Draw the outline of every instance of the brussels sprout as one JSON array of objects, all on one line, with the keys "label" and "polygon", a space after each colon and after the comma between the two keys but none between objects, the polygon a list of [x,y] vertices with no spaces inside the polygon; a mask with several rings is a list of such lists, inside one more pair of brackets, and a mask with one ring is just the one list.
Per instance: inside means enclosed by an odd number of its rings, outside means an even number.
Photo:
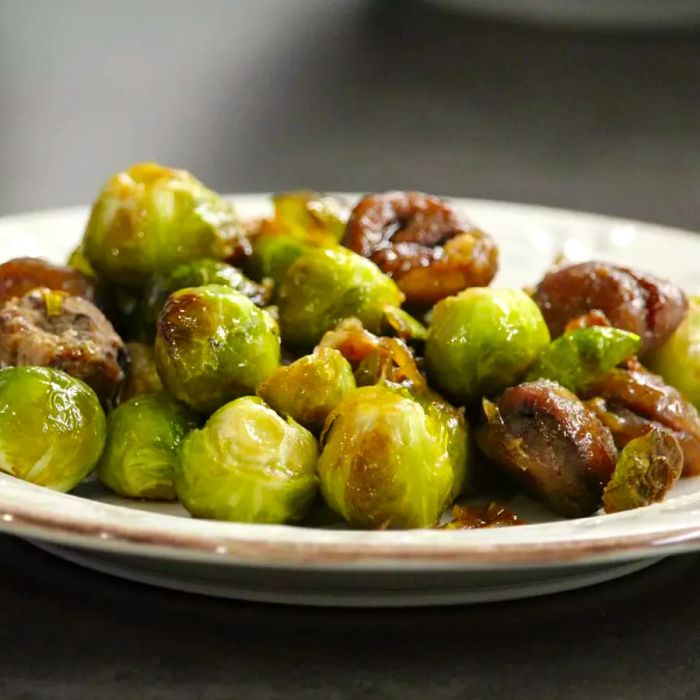
[{"label": "brussels sprout", "polygon": [[282,283],[289,268],[299,257],[312,248],[309,244],[285,234],[270,234],[264,233],[255,238],[252,244],[252,253],[243,266],[247,275],[260,282],[267,279],[271,279],[275,287],[275,293]]},{"label": "brussels sprout", "polygon": [[426,366],[430,380],[449,398],[462,403],[470,402],[485,394],[492,394],[514,384],[520,379],[550,340],[549,333],[540,311],[534,302],[523,291],[511,289],[470,288],[453,297],[446,298],[435,305],[425,349]]},{"label": "brussels sprout", "polygon": [[287,231],[291,235],[301,238],[308,238],[318,244],[327,245],[337,244],[343,236],[350,211],[347,203],[340,199],[331,195],[310,191],[295,191],[275,194],[273,200],[275,211],[273,226],[279,230]]},{"label": "brussels sprout", "polygon": [[97,474],[101,482],[118,494],[126,497],[159,500],[175,500],[174,479],[180,445],[186,434],[197,426],[198,420],[195,414],[165,393],[138,396],[122,404],[109,415],[107,421],[107,438],[105,448],[97,468]]},{"label": "brussels sprout", "polygon": [[322,348],[310,355],[305,356],[286,366],[279,367],[269,378],[258,387],[258,395],[270,406],[283,415],[291,417],[312,432],[319,433],[323,428],[326,418],[348,392],[356,388],[352,367],[339,351],[329,348]]},{"label": "brussels sprout", "polygon": [[433,526],[439,519],[455,490],[455,471],[446,442],[446,433],[436,411],[426,409],[406,393],[385,385],[357,388],[349,393],[328,418],[322,439],[323,450],[317,466],[323,496],[329,506],[356,528],[416,528]]},{"label": "brussels sprout", "polygon": [[170,293],[188,287],[197,287],[212,284],[227,286],[245,295],[258,306],[263,306],[269,301],[271,289],[269,285],[265,286],[255,283],[244,276],[237,268],[222,262],[208,258],[204,258],[181,264],[166,273],[157,274],[152,277],[146,289],[145,300],[147,323],[154,333],[159,312]]},{"label": "brussels sprout", "polygon": [[309,348],[315,344],[327,330],[331,329],[341,320],[350,317],[357,317],[370,332],[379,332],[384,311],[387,306],[401,306],[403,295],[393,281],[385,275],[370,261],[344,248],[338,247],[331,249],[315,249],[304,254],[290,267],[281,288],[279,298],[280,325],[285,342],[293,346]]},{"label": "brussels sprout", "polygon": [[625,447],[619,457],[614,472],[603,493],[603,506],[607,513],[619,512],[649,505],[661,501],[680,476],[683,468],[683,452],[676,438],[668,431],[654,426],[650,432],[629,442]]},{"label": "brussels sprout", "polygon": [[612,327],[594,326],[578,330],[567,332],[547,346],[526,375],[526,382],[541,378],[550,379],[576,393],[582,387],[637,353],[641,346],[641,338],[636,334]]},{"label": "brussels sprout", "polygon": [[210,417],[203,429],[191,432],[182,444],[180,462],[176,475],[176,492],[183,506],[195,517],[244,522],[281,523],[302,518],[317,493],[317,480],[315,469],[318,453],[317,442],[311,433],[291,419],[282,419],[258,397],[244,397],[224,405]]},{"label": "brussels sprout", "polygon": [[25,366],[0,369],[0,470],[24,480],[60,491],[69,492],[91,471],[99,458],[105,443],[105,417],[96,394],[83,382],[53,368]]},{"label": "brussels sprout", "polygon": [[270,376],[280,363],[280,342],[277,324],[271,316],[257,307],[243,294],[222,285],[207,285],[202,287],[182,289],[171,294],[164,305],[158,320],[155,348],[156,367],[165,388],[175,397],[199,411],[210,412],[232,399],[248,394],[253,394],[259,384]]},{"label": "brussels sprout", "polygon": [[667,383],[679,390],[696,408],[700,409],[700,297],[692,297],[689,301],[689,306],[686,318],[665,343],[657,350],[646,357],[645,362],[653,371],[661,375]]},{"label": "brussels sprout", "polygon": [[153,163],[135,165],[111,178],[94,203],[83,241],[85,256],[94,269],[112,282],[131,287],[142,287],[153,273],[167,271],[179,264],[200,257],[228,259],[249,251],[249,245],[232,205],[207,188],[188,172],[164,167]]},{"label": "brussels sprout", "polygon": [[156,393],[162,390],[162,384],[156,369],[153,348],[145,343],[131,342],[126,344],[130,361],[125,381],[120,394],[120,401],[123,402],[136,396],[147,394]]}]

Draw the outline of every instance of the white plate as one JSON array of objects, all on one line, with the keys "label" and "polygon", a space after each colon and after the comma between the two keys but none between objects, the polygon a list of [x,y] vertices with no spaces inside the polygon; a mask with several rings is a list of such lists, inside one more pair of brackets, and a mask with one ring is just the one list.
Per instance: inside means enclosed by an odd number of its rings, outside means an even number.
[{"label": "white plate", "polygon": [[[96,482],[85,482],[73,495],[59,494],[0,474],[0,529],[33,540],[63,557],[100,570],[149,583],[200,593],[275,602],[347,605],[411,605],[500,600],[570,589],[627,574],[671,554],[700,548],[700,479],[682,480],[664,503],[631,512],[566,521],[549,516],[522,496],[512,506],[533,524],[520,527],[470,531],[439,531],[431,530],[363,532],[332,528],[237,524],[190,519],[177,504],[151,504],[124,500],[107,493]],[[473,200],[458,201],[476,222],[494,235],[501,249],[501,270],[497,285],[523,285],[535,282],[556,254],[564,252],[570,260],[601,258],[647,269],[673,279],[691,293],[700,292],[697,270],[700,238],[688,233],[646,224],[546,208]],[[71,209],[0,218],[0,249],[5,257],[37,255],[61,262],[80,238],[86,215],[85,209]],[[234,197],[243,216],[255,216],[269,211],[265,196]]]}]

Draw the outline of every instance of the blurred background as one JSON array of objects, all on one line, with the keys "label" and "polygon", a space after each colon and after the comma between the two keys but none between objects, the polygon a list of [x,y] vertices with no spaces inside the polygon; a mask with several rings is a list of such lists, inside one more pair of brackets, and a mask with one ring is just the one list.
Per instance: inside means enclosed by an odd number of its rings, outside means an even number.
[{"label": "blurred background", "polygon": [[216,190],[250,192],[302,187],[354,191],[415,188],[443,194],[523,201],[602,212],[700,229],[700,34],[690,22],[700,3],[680,0],[667,28],[649,11],[649,0],[625,0],[626,16],[600,18],[589,13],[596,1],[577,4],[576,19],[586,26],[563,24],[557,1],[533,3],[549,9],[532,22],[522,10],[514,20],[499,13],[527,3],[476,2],[481,12],[462,12],[462,1],[381,0],[0,0],[0,214],[89,202],[111,172],[148,158],[191,170]]}]

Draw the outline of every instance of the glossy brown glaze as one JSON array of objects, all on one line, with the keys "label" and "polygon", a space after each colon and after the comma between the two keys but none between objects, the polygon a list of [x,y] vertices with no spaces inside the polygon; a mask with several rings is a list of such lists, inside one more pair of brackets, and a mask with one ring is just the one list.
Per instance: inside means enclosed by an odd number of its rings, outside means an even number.
[{"label": "glossy brown glaze", "polygon": [[124,379],[128,361],[124,344],[104,315],[90,301],[58,291],[40,288],[31,291],[20,298],[7,301],[0,309],[0,367],[27,365],[54,367],[82,380],[93,388],[103,403],[111,405]]},{"label": "glossy brown glaze", "polygon": [[606,315],[601,311],[596,309],[570,320],[564,328],[564,332],[568,332],[591,327],[610,327],[612,325]]},{"label": "glossy brown glaze", "polygon": [[682,321],[686,312],[688,303],[683,291],[669,282],[628,269],[601,262],[586,262],[556,269],[547,274],[537,287],[534,298],[541,310],[553,337],[560,335],[571,320],[595,310],[603,313],[613,326],[638,334],[643,340],[642,352],[646,352],[662,344]]},{"label": "glossy brown glaze", "polygon": [[489,236],[465,221],[450,204],[437,197],[417,192],[389,192],[363,197],[351,213],[343,240],[344,245],[374,262],[388,275],[394,279],[406,296],[408,304],[430,305],[467,287],[488,285],[495,275],[498,267],[498,252],[495,244]]},{"label": "glossy brown glaze", "polygon": [[453,519],[439,528],[448,530],[461,529],[475,529],[514,526],[526,524],[505,505],[495,502],[482,506],[454,506],[452,513]]},{"label": "glossy brown glaze", "polygon": [[40,287],[56,290],[61,290],[75,296],[79,296],[94,302],[95,296],[95,288],[93,282],[80,272],[70,267],[53,265],[41,259],[27,257],[11,259],[0,265],[0,303],[16,297],[20,297],[33,289]]},{"label": "glossy brown glaze", "polygon": [[538,380],[507,389],[495,403],[484,402],[485,419],[478,427],[476,433],[477,446],[497,465],[518,480],[526,491],[556,513],[566,517],[580,517],[589,515],[598,509],[603,490],[615,467],[617,454],[611,433],[576,396],[556,383],[545,380]]},{"label": "glossy brown glaze", "polygon": [[636,364],[630,368],[613,370],[584,388],[581,394],[583,398],[592,399],[588,404],[612,432],[618,447],[623,447],[631,440],[646,434],[653,426],[661,426],[672,432],[681,445],[684,453],[684,475],[700,475],[700,417],[697,410],[674,388],[664,383],[663,379]]}]

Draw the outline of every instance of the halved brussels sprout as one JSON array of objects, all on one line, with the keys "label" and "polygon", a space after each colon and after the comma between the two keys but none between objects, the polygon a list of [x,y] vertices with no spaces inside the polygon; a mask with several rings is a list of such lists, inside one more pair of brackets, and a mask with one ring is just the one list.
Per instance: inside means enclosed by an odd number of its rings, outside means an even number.
[{"label": "halved brussels sprout", "polygon": [[94,203],[83,241],[84,254],[92,267],[111,282],[131,287],[142,287],[153,273],[168,271],[180,263],[199,258],[231,259],[249,252],[249,244],[232,205],[207,188],[188,172],[165,167],[152,163],[141,163],[114,175],[105,186]]},{"label": "halved brussels sprout", "polygon": [[329,348],[321,348],[312,354],[305,356],[286,366],[281,366],[264,382],[258,388],[258,395],[270,406],[284,416],[289,416],[314,433],[320,433],[329,414],[348,392],[356,388],[352,367],[339,351]]},{"label": "halved brussels sprout", "polygon": [[603,505],[606,513],[615,513],[649,505],[662,500],[681,475],[683,468],[683,452],[678,441],[670,432],[654,426],[647,434],[629,442],[622,451],[618,459],[614,472],[603,493]]},{"label": "halved brussels sprout", "polygon": [[97,474],[101,482],[118,494],[127,497],[160,500],[175,500],[174,479],[180,445],[186,434],[198,425],[197,415],[165,393],[138,396],[122,404],[109,415],[107,421],[107,439],[104,451],[98,465]]},{"label": "halved brussels sprout", "polygon": [[663,345],[645,358],[645,363],[655,372],[661,375],[667,383],[679,390],[684,396],[700,410],[700,297],[691,297],[689,301],[689,306],[686,318]]},{"label": "halved brussels sprout", "polygon": [[176,474],[176,492],[183,506],[195,517],[243,522],[280,523],[299,519],[303,516],[317,493],[317,479],[315,469],[318,452],[317,443],[313,435],[290,418],[283,419],[257,397],[243,397],[225,405],[213,414],[202,429],[191,432],[184,441],[180,454],[180,464]]},{"label": "halved brussels sprout", "polygon": [[131,341],[126,346],[129,357],[129,366],[126,373],[126,379],[120,393],[120,401],[124,402],[134,397],[146,394],[157,393],[163,389],[162,383],[156,369],[153,346]]},{"label": "halved brussels sprout", "polygon": [[315,249],[304,254],[290,267],[280,290],[279,301],[280,325],[285,343],[302,348],[310,348],[329,330],[342,320],[349,317],[357,317],[370,332],[380,332],[384,310],[388,306],[401,306],[403,295],[393,281],[385,275],[370,261],[344,248],[337,247],[330,249]]},{"label": "halved brussels sprout", "polygon": [[180,289],[215,284],[229,287],[245,295],[258,306],[264,306],[269,301],[271,294],[271,286],[258,284],[246,278],[240,270],[223,262],[207,258],[201,258],[177,266],[168,272],[154,275],[147,286],[145,295],[146,319],[154,334],[158,315],[169,294]]},{"label": "halved brussels sprout", "polygon": [[85,383],[56,369],[44,367],[24,366],[0,369],[0,470],[24,480],[56,490],[66,492],[71,490],[90,473],[100,456],[105,443],[105,417],[96,394]]},{"label": "halved brussels sprout", "polygon": [[156,367],[164,386],[171,394],[191,407],[202,412],[211,412],[231,399],[254,393],[259,384],[269,377],[280,364],[280,340],[277,325],[271,316],[257,307],[245,295],[220,285],[207,285],[200,287],[182,289],[170,295],[163,307],[158,320],[155,348]]},{"label": "halved brussels sprout", "polygon": [[612,327],[594,326],[566,332],[545,348],[526,375],[526,382],[542,378],[552,380],[576,393],[579,389],[637,353],[641,347],[641,338],[636,334]]},{"label": "halved brussels sprout", "polygon": [[321,439],[323,447],[318,466],[322,494],[328,505],[356,528],[417,528],[434,526],[455,493],[455,470],[447,444],[445,428],[436,411],[425,408],[405,392],[385,385],[357,388],[349,393],[330,415]]},{"label": "halved brussels sprout", "polygon": [[429,378],[440,391],[456,402],[467,403],[516,384],[550,341],[549,332],[540,311],[532,299],[518,289],[470,288],[453,297],[445,298],[434,307],[425,348],[425,359]]}]

